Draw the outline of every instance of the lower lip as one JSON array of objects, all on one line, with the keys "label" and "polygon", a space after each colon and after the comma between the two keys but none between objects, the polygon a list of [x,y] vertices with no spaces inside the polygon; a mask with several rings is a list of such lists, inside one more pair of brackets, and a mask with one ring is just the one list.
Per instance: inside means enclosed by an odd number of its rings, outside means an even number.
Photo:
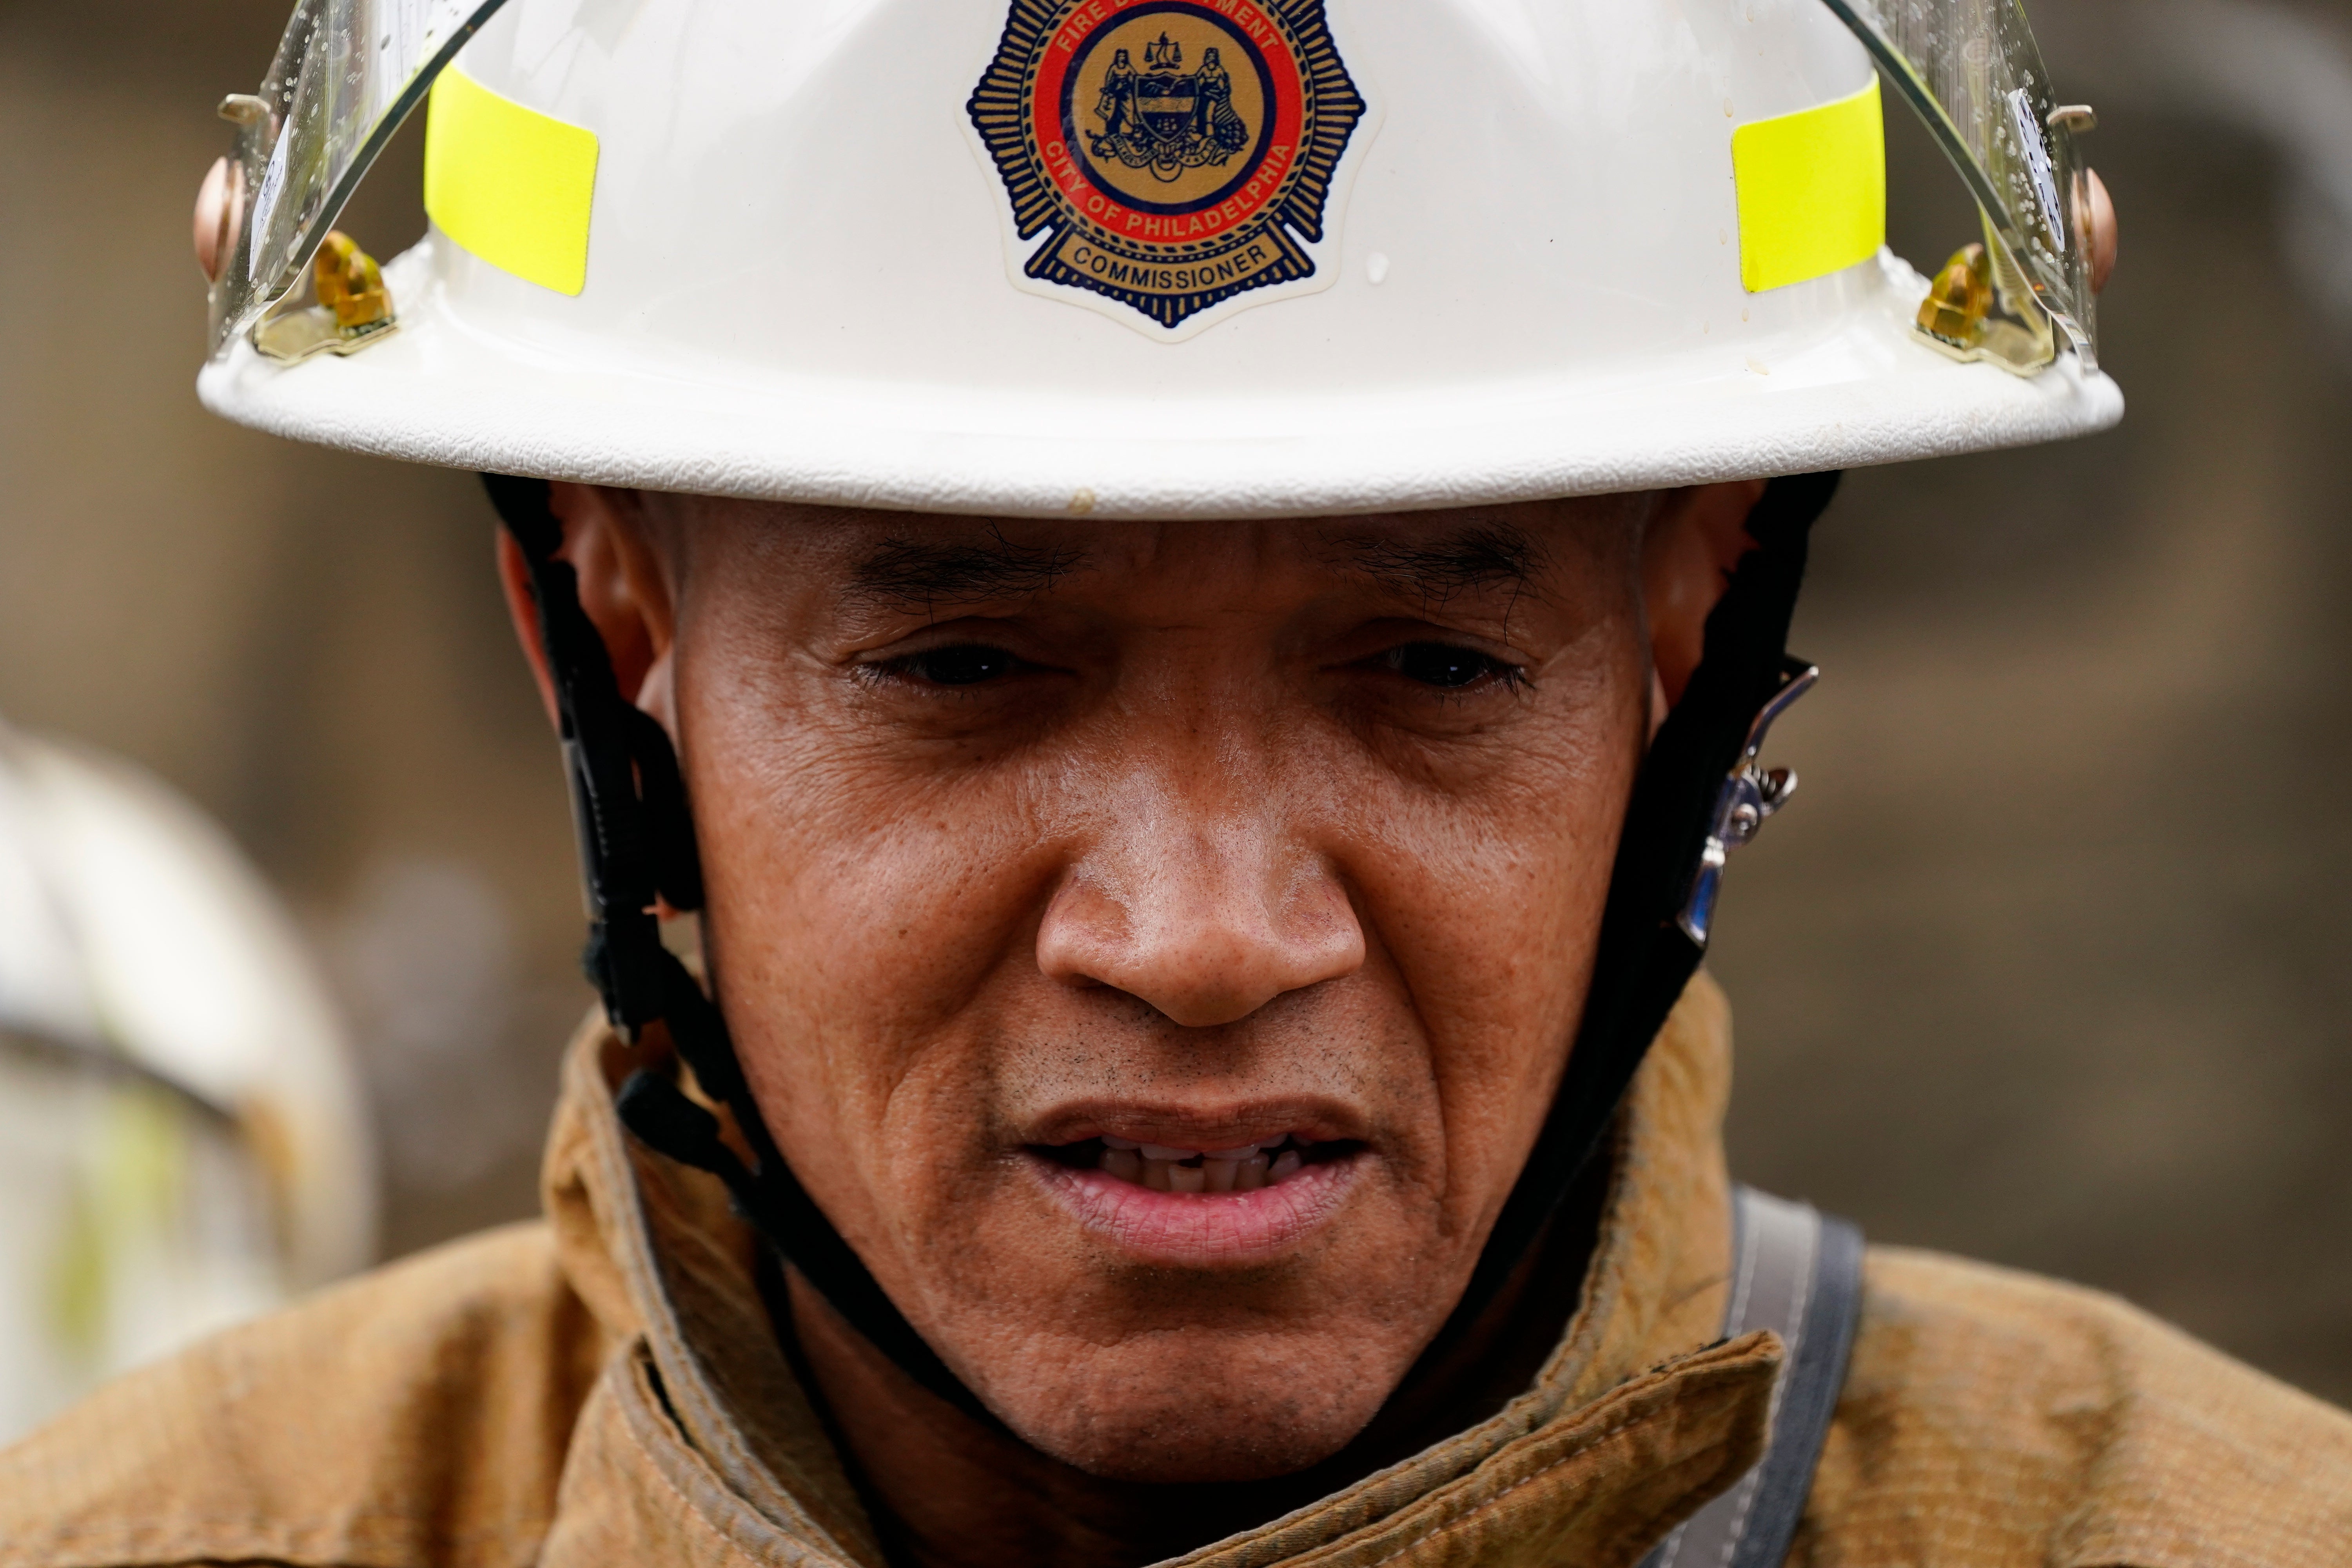
[{"label": "lower lip", "polygon": [[1050,1193],[1087,1228],[1143,1261],[1178,1266],[1263,1264],[1292,1250],[1332,1218],[1353,1185],[1361,1152],[1307,1165],[1281,1183],[1249,1193],[1167,1194],[1128,1182],[1098,1170],[1077,1170],[1033,1155],[1032,1162]]}]

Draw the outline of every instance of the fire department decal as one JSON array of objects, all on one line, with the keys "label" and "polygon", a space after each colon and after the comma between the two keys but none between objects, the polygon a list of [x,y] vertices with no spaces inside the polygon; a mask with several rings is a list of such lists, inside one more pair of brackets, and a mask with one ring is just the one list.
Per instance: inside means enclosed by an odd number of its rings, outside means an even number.
[{"label": "fire department decal", "polygon": [[1222,303],[1260,290],[1318,286],[1318,256],[1339,167],[1367,106],[1334,45],[1319,0],[1013,0],[998,52],[966,105],[972,126],[1003,181],[1023,277],[1054,289],[1086,289],[1140,315],[1125,318],[1156,336],[1179,336]]}]

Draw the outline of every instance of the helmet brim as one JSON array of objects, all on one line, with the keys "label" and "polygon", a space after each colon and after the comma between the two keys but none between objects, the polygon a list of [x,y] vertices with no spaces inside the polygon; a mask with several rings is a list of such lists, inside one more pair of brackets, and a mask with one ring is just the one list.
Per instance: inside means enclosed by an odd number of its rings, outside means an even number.
[{"label": "helmet brim", "polygon": [[708,376],[615,367],[611,358],[477,331],[446,305],[435,279],[430,238],[386,268],[402,330],[358,354],[281,367],[240,342],[198,380],[205,406],[236,422],[288,437],[391,458],[539,478],[800,503],[974,515],[1159,520],[1344,515],[1599,494],[1862,467],[2046,442],[2105,430],[2123,416],[2121,389],[2067,353],[2032,378],[1947,358],[1919,341],[1909,321],[1927,283],[1889,253],[1853,270],[1884,308],[1850,311],[1832,329],[1761,360],[1754,344],[1686,350],[1563,376],[1341,395],[1250,397],[1226,386],[1192,401],[1180,391],[1075,388],[1064,397],[978,398],[939,381],[746,380],[738,366]]}]

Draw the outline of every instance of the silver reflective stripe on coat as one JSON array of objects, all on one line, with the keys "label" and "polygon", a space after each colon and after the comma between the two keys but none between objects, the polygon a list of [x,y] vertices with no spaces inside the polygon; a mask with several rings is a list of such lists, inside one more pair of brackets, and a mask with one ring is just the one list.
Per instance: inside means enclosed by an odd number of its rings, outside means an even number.
[{"label": "silver reflective stripe on coat", "polygon": [[1645,1558],[1640,1568],[1777,1568],[1784,1560],[1801,1521],[1813,1472],[1844,1378],[1861,1299],[1862,1240],[1855,1226],[1811,1209],[1741,1186],[1734,1189],[1733,1286],[1722,1333],[1726,1340],[1767,1328],[1782,1337],[1787,1354],[1772,1396],[1769,1442],[1764,1458],[1739,1480],[1679,1526]]}]

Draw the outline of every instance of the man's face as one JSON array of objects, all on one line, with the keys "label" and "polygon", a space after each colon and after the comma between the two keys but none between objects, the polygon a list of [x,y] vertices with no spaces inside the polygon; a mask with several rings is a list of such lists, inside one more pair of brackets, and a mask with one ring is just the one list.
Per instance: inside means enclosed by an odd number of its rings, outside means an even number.
[{"label": "man's face", "polygon": [[1449,1313],[1538,1130],[1580,1013],[1623,805],[1646,738],[1651,652],[1643,618],[1639,502],[1617,500],[1282,524],[991,523],[651,499],[641,521],[660,595],[646,700],[677,732],[707,866],[706,939],[725,1013],[765,1117],[797,1173],[917,1329],[1007,1426],[1045,1453],[1107,1478],[1209,1481],[1279,1475],[1333,1454],[1368,1422]]}]

